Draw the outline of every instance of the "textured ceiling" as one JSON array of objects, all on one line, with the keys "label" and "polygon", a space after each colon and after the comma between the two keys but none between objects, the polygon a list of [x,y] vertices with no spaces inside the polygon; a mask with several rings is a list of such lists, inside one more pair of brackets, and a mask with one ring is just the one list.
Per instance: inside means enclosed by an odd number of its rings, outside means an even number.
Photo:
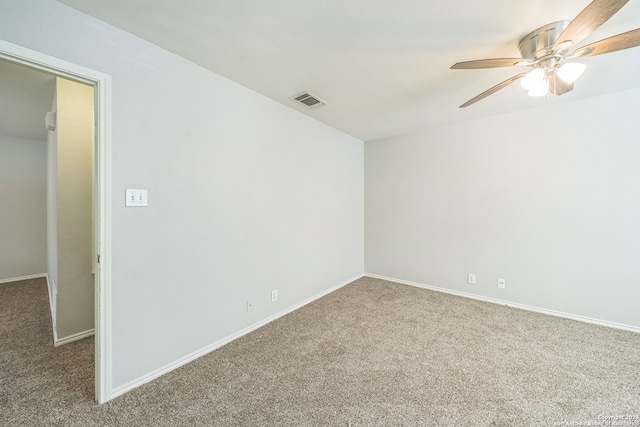
[{"label": "textured ceiling", "polygon": [[45,125],[45,113],[51,111],[55,84],[53,76],[34,70],[0,60],[0,134],[4,135],[36,140],[47,141],[47,132]]},{"label": "textured ceiling", "polygon": [[[558,20],[572,19],[588,4],[589,0],[473,0],[403,0],[399,1],[377,0],[186,0],[182,1],[134,0],[61,0],[66,4],[141,37],[230,79],[363,140],[367,140],[407,133],[426,128],[609,93],[640,86],[640,48],[581,60],[589,66],[572,92],[558,98],[529,98],[517,83],[466,109],[458,109],[459,105],[492,86],[522,71],[518,69],[450,70],[452,64],[459,61],[496,57],[519,57],[517,45],[521,37],[541,26]],[[580,45],[640,27],[640,0],[633,0]],[[329,104],[309,111],[288,98],[305,90],[311,91]]]}]

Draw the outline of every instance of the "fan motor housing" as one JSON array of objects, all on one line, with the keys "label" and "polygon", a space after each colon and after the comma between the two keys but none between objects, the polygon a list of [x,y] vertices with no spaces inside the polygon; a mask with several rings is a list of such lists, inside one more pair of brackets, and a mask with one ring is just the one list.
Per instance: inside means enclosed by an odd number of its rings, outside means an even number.
[{"label": "fan motor housing", "polygon": [[566,27],[570,24],[570,20],[564,20],[545,25],[531,32],[521,39],[518,46],[520,52],[523,58],[534,60],[544,57],[553,53],[553,47],[556,42]]}]

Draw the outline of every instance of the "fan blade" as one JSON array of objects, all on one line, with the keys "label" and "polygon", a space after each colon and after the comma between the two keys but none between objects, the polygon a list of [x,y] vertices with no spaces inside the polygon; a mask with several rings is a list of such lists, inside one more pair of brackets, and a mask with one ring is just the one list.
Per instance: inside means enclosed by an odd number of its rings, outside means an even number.
[{"label": "fan blade", "polygon": [[564,51],[580,42],[604,23],[608,20],[630,0],[594,0],[584,9],[578,15],[567,27],[562,33],[552,48],[554,52]]},{"label": "fan blade", "polygon": [[549,81],[549,91],[555,95],[560,96],[574,89],[574,84],[565,82],[556,75],[558,74],[553,73],[548,77]]},{"label": "fan blade", "polygon": [[492,68],[496,68],[516,66],[526,66],[531,65],[531,62],[525,59],[521,58],[495,58],[493,59],[486,59],[469,61],[461,62],[454,64],[450,69],[473,69]]},{"label": "fan blade", "polygon": [[587,45],[576,50],[569,58],[588,57],[613,52],[630,48],[640,46],[640,29],[636,29],[631,31],[619,34]]},{"label": "fan blade", "polygon": [[528,73],[524,72],[512,77],[511,78],[500,83],[473,98],[460,106],[459,108],[464,108],[469,106],[483,99],[516,81]]}]

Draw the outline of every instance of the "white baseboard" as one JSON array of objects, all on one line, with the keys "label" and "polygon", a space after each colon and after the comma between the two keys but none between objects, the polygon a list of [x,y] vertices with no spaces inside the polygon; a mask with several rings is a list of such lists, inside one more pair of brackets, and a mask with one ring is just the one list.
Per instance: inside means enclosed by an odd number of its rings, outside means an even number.
[{"label": "white baseboard", "polygon": [[38,278],[48,277],[46,273],[42,273],[38,274],[30,275],[17,277],[2,279],[0,279],[0,284],[13,282],[17,281],[28,280]]},{"label": "white baseboard", "polygon": [[76,341],[93,335],[95,334],[95,329],[91,329],[89,330],[77,333],[61,339],[57,339],[57,333],[55,338],[54,345],[56,347]]},{"label": "white baseboard", "polygon": [[234,340],[239,338],[281,317],[294,311],[364,276],[362,274],[355,277],[322,292],[271,316],[220,340],[164,366],[153,371],[145,375],[113,389],[110,395],[111,400],[129,391],[155,379],[161,376],[211,352]]},{"label": "white baseboard", "polygon": [[532,306],[482,296],[433,286],[369,273],[365,273],[364,276],[412,286],[425,289],[449,294],[477,300],[507,306],[524,310],[578,321],[633,332],[640,333],[640,327],[629,325],[621,324],[604,320],[591,318],[583,316]]}]

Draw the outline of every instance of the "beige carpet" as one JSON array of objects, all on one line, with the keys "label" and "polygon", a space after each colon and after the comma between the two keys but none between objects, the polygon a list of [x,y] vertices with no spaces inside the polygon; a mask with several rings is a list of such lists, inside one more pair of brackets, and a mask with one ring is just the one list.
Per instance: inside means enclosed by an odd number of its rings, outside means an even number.
[{"label": "beige carpet", "polygon": [[100,407],[92,401],[93,354],[91,338],[57,348],[52,347],[46,287],[42,280],[0,285],[0,426],[73,425],[163,426],[176,425],[260,426],[526,426],[593,425],[612,417],[628,416],[627,425],[640,426],[640,334],[631,333],[523,311],[373,279],[363,278],[218,350]]}]

